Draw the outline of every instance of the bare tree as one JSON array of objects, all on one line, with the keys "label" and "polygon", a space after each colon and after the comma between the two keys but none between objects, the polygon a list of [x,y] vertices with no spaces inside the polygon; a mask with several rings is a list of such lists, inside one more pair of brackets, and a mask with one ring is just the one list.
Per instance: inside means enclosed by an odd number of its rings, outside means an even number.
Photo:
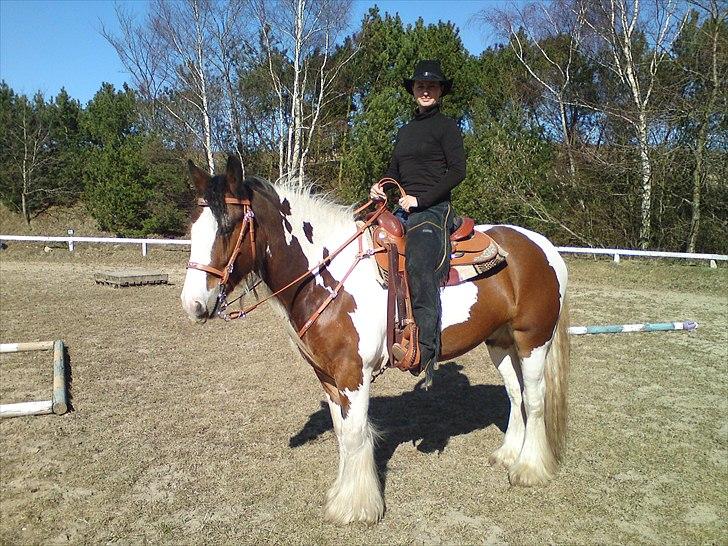
[{"label": "bare tree", "polygon": [[[278,100],[275,128],[279,161],[279,177],[297,178],[303,184],[306,161],[322,111],[333,98],[332,85],[342,68],[355,53],[332,62],[335,43],[338,36],[347,26],[350,2],[343,0],[253,0],[260,27],[271,83]],[[277,62],[285,57],[286,63]]]},{"label": "bare tree", "polygon": [[230,133],[234,136],[236,153],[245,173],[243,153],[245,138],[243,134],[244,116],[244,101],[237,84],[237,75],[247,59],[252,53],[253,48],[248,42],[249,33],[248,9],[249,5],[246,0],[230,0],[212,12],[212,22],[211,29],[216,45],[210,58],[211,63],[220,75],[224,89],[225,100],[229,111],[226,119]]},{"label": "bare tree", "polygon": [[213,0],[153,0],[150,5],[148,17],[144,25],[135,25],[133,15],[116,6],[121,32],[117,37],[104,28],[101,33],[114,47],[142,96],[164,112],[190,135],[198,139],[204,151],[210,173],[214,170],[214,138],[215,115],[226,109],[229,115],[228,126],[240,143],[240,113],[232,80],[235,57],[233,50],[238,42],[234,33],[243,27],[244,3],[239,1],[224,3]]},{"label": "bare tree", "polygon": [[513,5],[506,9],[495,8],[481,11],[475,19],[489,23],[507,38],[514,53],[530,75],[544,89],[546,98],[556,105],[558,113],[558,121],[569,164],[569,172],[573,178],[577,173],[573,152],[575,126],[569,123],[568,109],[576,107],[572,90],[574,73],[577,69],[578,56],[577,45],[581,40],[582,26],[580,18],[573,15],[569,5],[563,0],[556,0],[552,2],[538,2],[521,6]]},{"label": "bare tree", "polygon": [[[624,108],[622,104],[593,104],[583,101],[587,106],[625,120],[633,129],[638,146],[641,181],[639,246],[644,249],[648,247],[651,236],[652,167],[650,156],[649,128],[653,95],[657,81],[658,71],[668,57],[671,45],[679,34],[684,21],[677,18],[676,0],[654,0],[647,9],[641,0],[574,0],[571,10],[585,30],[577,36],[580,51],[612,75],[627,93],[632,107]],[[641,51],[644,41],[650,46]]]},{"label": "bare tree", "polygon": [[[3,181],[2,187],[11,196],[11,200],[19,209],[27,225],[30,225],[32,209],[38,207],[38,197],[64,190],[56,185],[48,184],[47,173],[56,160],[51,144],[51,125],[44,113],[45,105],[41,95],[37,95],[31,100],[24,96],[18,97],[11,108],[14,112],[6,111],[5,115],[2,147],[4,163],[7,170],[2,173],[7,179]],[[15,200],[19,198],[19,207]]]}]

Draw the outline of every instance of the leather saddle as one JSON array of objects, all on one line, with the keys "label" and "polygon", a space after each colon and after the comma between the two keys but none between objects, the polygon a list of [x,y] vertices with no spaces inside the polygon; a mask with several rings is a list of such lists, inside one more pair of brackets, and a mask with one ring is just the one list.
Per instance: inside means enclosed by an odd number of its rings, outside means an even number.
[{"label": "leather saddle", "polygon": [[[422,371],[419,352],[418,331],[414,321],[406,270],[405,253],[406,244],[405,227],[401,220],[386,209],[375,221],[371,228],[376,261],[382,278],[386,281],[388,289],[387,328],[387,344],[389,355],[389,365],[394,366],[417,375]],[[471,218],[465,217],[456,222],[456,226],[450,236],[451,244],[451,267],[445,286],[461,283],[458,267],[462,266],[470,266],[473,272],[472,277],[486,272],[504,261],[507,254],[491,237],[474,229],[475,223]]]},{"label": "leather saddle", "polygon": [[[450,236],[451,246],[451,258],[450,262],[451,270],[458,266],[475,266],[478,273],[483,273],[491,269],[504,260],[507,254],[490,236],[474,229],[475,223],[473,219],[463,216],[456,221],[456,226]],[[406,271],[405,262],[405,228],[401,220],[389,211],[384,211],[374,223],[372,231],[372,237],[375,248],[381,247],[386,248],[392,244],[397,250],[397,270],[401,273]],[[385,280],[390,270],[390,260],[387,253],[380,252],[374,255]],[[450,274],[446,286],[458,283],[459,275]]]}]

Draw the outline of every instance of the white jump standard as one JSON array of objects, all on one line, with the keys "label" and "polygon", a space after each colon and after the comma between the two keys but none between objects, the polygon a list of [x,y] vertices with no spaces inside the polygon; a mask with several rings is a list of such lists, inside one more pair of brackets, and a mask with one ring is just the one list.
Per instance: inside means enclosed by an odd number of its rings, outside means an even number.
[{"label": "white jump standard", "polygon": [[66,378],[65,348],[62,340],[53,341],[0,344],[0,353],[6,353],[45,350],[53,350],[53,388],[51,400],[35,401],[0,405],[0,417],[12,417],[30,415],[55,414],[60,415],[68,412],[68,404]]}]

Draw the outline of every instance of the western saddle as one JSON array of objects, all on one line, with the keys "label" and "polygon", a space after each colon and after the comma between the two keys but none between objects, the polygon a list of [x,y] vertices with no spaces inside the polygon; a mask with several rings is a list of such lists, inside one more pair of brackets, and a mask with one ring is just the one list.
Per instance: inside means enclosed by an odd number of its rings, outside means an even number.
[{"label": "western saddle", "polygon": [[[422,371],[418,338],[418,330],[413,317],[405,258],[405,227],[399,218],[387,210],[380,213],[370,228],[376,259],[380,274],[388,289],[387,324],[387,345],[389,356],[389,366],[394,366],[417,375]],[[456,221],[456,227],[450,237],[452,249],[449,274],[444,284],[445,286],[458,284],[463,281],[484,274],[504,261],[507,254],[493,239],[484,233],[474,229],[475,222],[470,218],[464,217]],[[463,278],[462,270],[468,271]]]}]

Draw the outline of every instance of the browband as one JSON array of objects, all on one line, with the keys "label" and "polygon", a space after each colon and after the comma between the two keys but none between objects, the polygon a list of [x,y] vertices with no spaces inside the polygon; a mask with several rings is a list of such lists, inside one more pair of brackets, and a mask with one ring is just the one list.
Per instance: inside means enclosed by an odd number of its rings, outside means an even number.
[{"label": "browband", "polygon": [[[240,199],[233,197],[225,197],[224,202],[228,204],[233,204],[246,206],[250,206],[251,202],[247,199]],[[203,198],[197,198],[197,205],[205,207],[210,205],[207,200]]]}]

